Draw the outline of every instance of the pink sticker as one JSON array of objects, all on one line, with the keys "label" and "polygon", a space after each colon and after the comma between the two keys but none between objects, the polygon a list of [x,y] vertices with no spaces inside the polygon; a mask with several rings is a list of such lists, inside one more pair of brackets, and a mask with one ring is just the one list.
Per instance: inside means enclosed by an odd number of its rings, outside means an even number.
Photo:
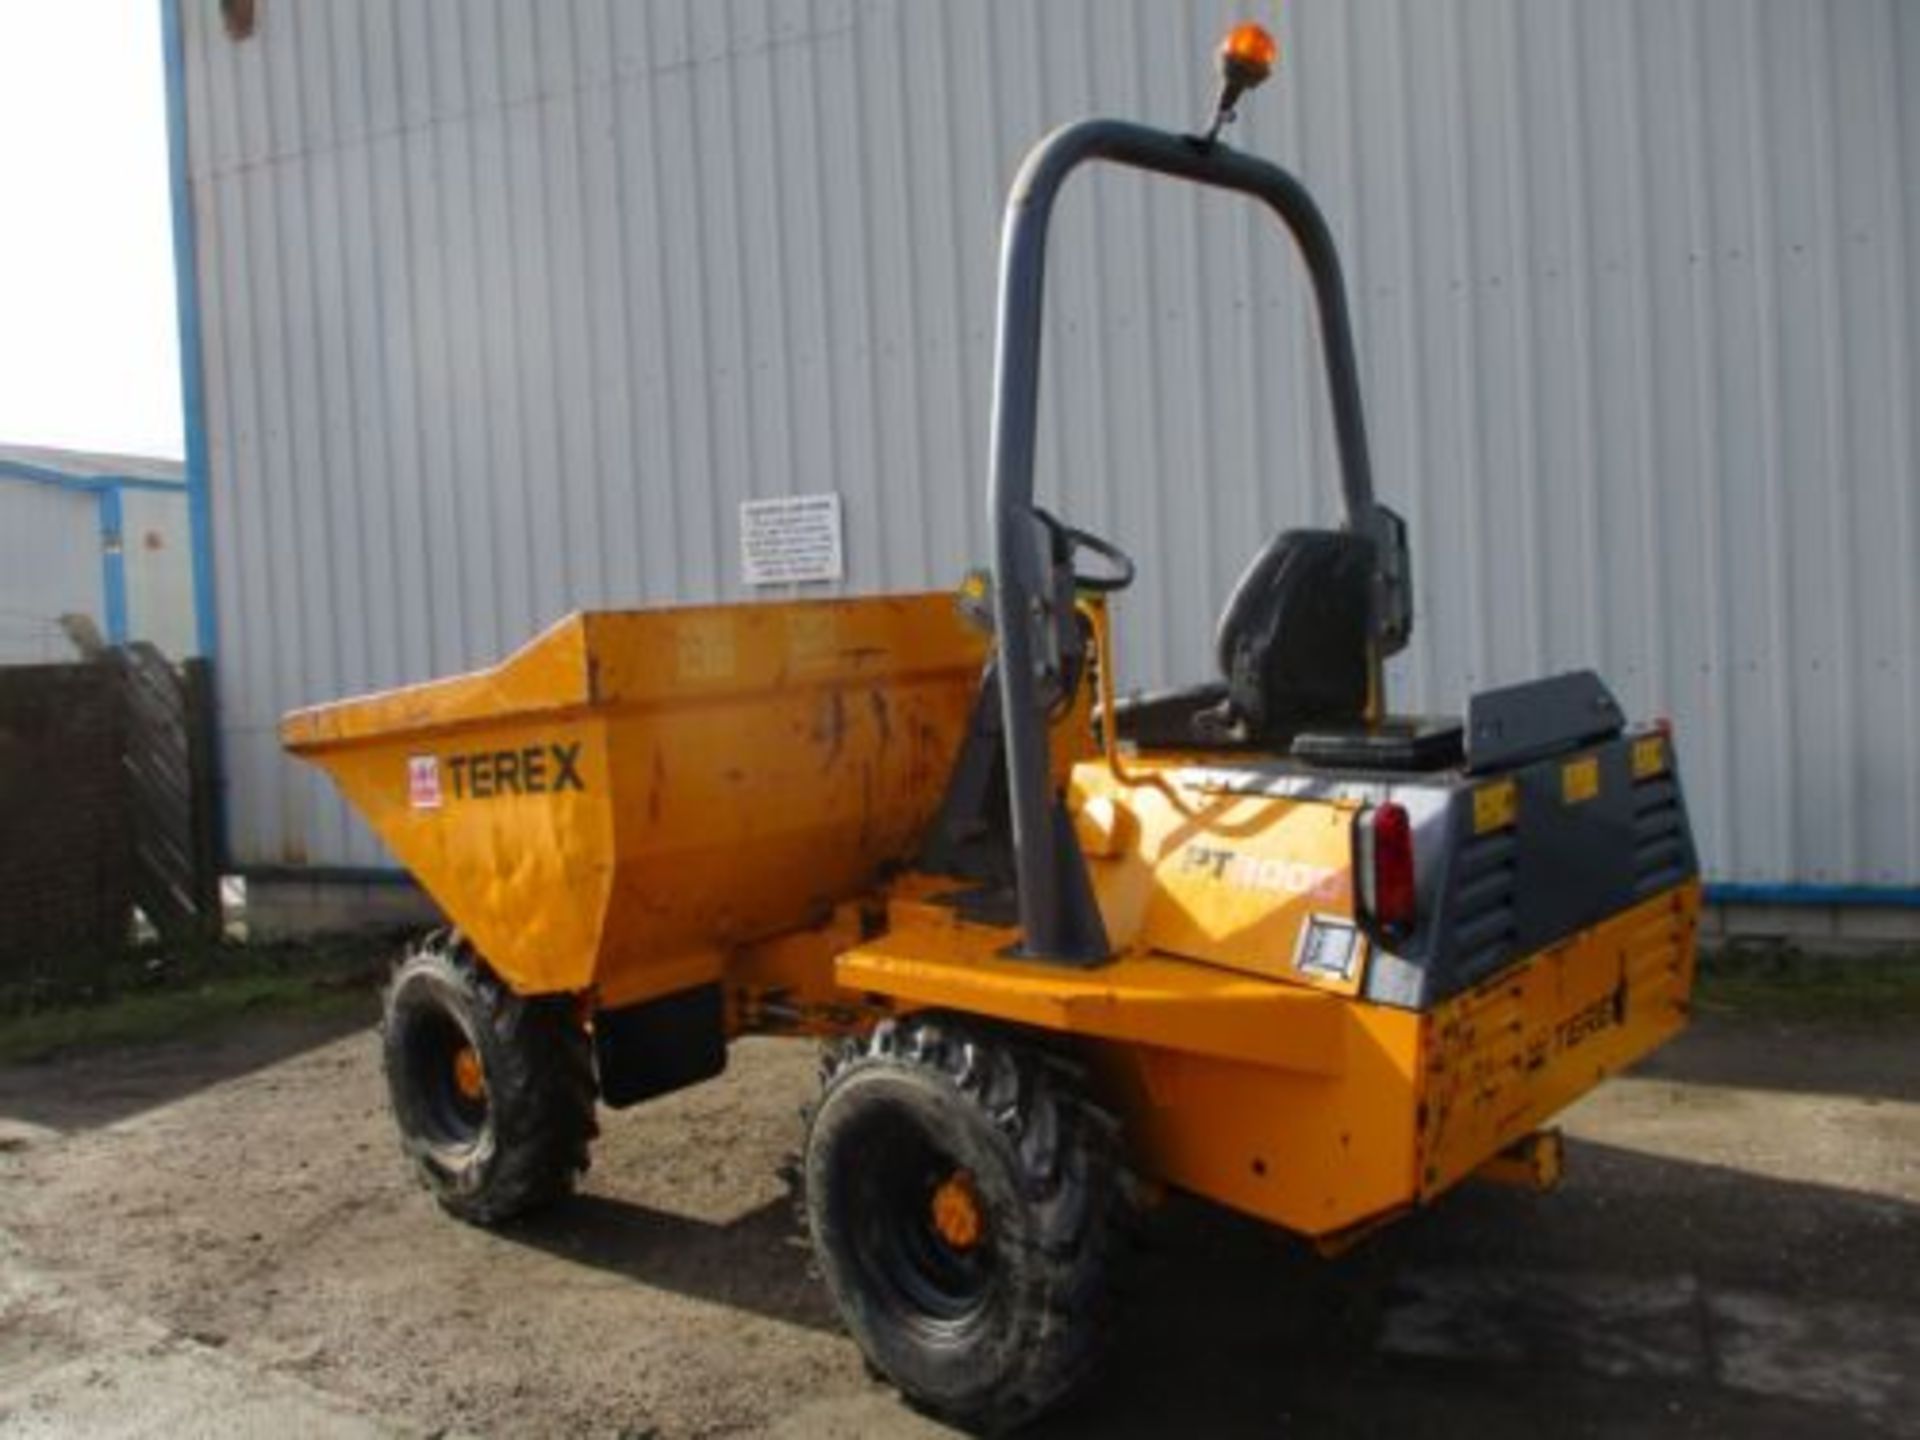
[{"label": "pink sticker", "polygon": [[408,757],[408,789],[410,806],[417,809],[438,808],[443,804],[438,756],[425,755]]}]

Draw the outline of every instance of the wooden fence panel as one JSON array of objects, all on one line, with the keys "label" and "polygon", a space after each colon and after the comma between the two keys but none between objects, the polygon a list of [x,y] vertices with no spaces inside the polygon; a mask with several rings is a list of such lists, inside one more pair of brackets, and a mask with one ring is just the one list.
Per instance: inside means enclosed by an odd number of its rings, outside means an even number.
[{"label": "wooden fence panel", "polygon": [[169,940],[217,938],[221,921],[219,882],[213,844],[209,693],[204,664],[177,667],[152,645],[137,641],[114,652],[124,686],[126,725],[123,756],[131,827],[134,901],[161,936]]}]

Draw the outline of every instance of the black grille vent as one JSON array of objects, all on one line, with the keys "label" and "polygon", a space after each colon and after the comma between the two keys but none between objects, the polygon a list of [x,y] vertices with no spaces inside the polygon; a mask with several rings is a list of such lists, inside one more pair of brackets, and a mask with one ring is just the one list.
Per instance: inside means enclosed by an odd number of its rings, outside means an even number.
[{"label": "black grille vent", "polygon": [[1461,978],[1470,981],[1495,970],[1515,953],[1518,933],[1515,900],[1518,846],[1512,829],[1476,837],[1465,845],[1459,859],[1453,885],[1450,951],[1459,958]]},{"label": "black grille vent", "polygon": [[1633,797],[1635,895],[1641,898],[1679,883],[1691,872],[1691,860],[1678,787],[1672,775],[1658,775],[1636,782]]}]

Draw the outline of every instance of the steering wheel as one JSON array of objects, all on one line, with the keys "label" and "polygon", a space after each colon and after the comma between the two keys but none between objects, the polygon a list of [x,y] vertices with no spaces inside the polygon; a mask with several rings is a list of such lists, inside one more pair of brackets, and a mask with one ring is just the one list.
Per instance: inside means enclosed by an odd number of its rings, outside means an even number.
[{"label": "steering wheel", "polygon": [[1135,561],[1113,542],[1065,523],[1043,508],[1034,506],[1032,512],[1048,530],[1058,551],[1070,562],[1075,551],[1085,550],[1097,556],[1111,567],[1111,573],[1088,575],[1076,569],[1071,572],[1076,589],[1101,594],[1123,591],[1133,583],[1136,573]]}]

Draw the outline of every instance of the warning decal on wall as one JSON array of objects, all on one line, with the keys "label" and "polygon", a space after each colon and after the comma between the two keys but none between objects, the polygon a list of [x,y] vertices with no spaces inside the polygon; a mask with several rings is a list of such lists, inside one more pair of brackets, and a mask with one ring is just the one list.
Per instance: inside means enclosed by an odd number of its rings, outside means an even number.
[{"label": "warning decal on wall", "polygon": [[757,586],[840,580],[844,574],[841,499],[837,493],[818,494],[743,501],[740,508],[740,537],[743,577],[747,584]]}]

